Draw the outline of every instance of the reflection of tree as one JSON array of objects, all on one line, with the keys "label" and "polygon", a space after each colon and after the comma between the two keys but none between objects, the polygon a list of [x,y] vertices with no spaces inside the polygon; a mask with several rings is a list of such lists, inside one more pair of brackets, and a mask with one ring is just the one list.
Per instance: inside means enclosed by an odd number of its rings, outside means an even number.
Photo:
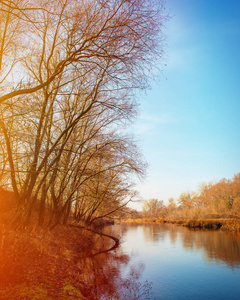
[{"label": "reflection of tree", "polygon": [[169,236],[172,244],[175,244],[178,236],[178,232],[176,230],[175,226],[170,226],[168,230],[169,230]]},{"label": "reflection of tree", "polygon": [[124,233],[128,229],[134,227],[141,227],[144,235],[144,238],[146,242],[150,241],[154,242],[162,240],[169,237],[172,244],[174,244],[179,240],[180,240],[184,248],[188,250],[196,249],[204,251],[208,261],[209,260],[218,262],[222,262],[226,264],[231,267],[240,267],[240,235],[233,233],[214,230],[190,230],[189,228],[181,227],[171,224],[130,224],[121,226],[124,228]]},{"label": "reflection of tree", "polygon": [[147,242],[149,240],[155,242],[160,240],[164,240],[166,234],[166,230],[164,226],[156,224],[146,224],[145,226],[144,224],[143,230],[144,236]]},{"label": "reflection of tree", "polygon": [[229,267],[240,267],[240,236],[236,234],[232,233],[228,233],[221,231],[205,230],[191,230],[187,228],[179,227],[175,225],[169,224],[147,224],[143,226],[144,237],[146,241],[151,240],[152,242],[163,240],[168,234],[172,243],[176,243],[177,239],[180,238],[182,244],[185,249],[196,249],[203,250],[208,260],[214,260],[217,262],[222,262],[226,263]]},{"label": "reflection of tree", "polygon": [[120,299],[150,299],[148,296],[150,295],[151,287],[151,283],[150,283],[146,281],[142,284],[139,280],[142,272],[145,266],[141,263],[138,264],[130,267],[130,270],[125,279],[121,278],[121,280],[118,286],[119,286],[119,291]]},{"label": "reflection of tree", "polygon": [[[152,285],[147,282],[142,284],[139,279],[144,268],[144,264],[139,264],[132,266],[130,266],[128,274],[123,276],[121,267],[129,263],[129,257],[121,252],[121,248],[118,251],[101,254],[93,256],[88,256],[92,251],[88,251],[85,258],[80,259],[77,263],[78,268],[82,271],[80,278],[84,285],[85,290],[83,292],[87,299],[97,300],[106,299],[123,299],[121,300],[130,299],[147,299]],[[99,247],[109,247],[109,243],[104,239],[99,239]]]},{"label": "reflection of tree", "polygon": [[238,235],[231,233],[227,233],[219,231],[204,231],[198,230],[192,231],[187,229],[183,231],[182,240],[183,245],[185,249],[195,248],[204,250],[204,252],[209,260],[218,262],[222,262],[226,263],[229,267],[240,267],[240,239]]}]

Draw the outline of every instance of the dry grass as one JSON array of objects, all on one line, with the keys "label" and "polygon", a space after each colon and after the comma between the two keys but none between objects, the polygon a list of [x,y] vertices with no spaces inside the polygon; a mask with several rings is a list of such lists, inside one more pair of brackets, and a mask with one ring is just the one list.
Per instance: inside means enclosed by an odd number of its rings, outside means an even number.
[{"label": "dry grass", "polygon": [[0,229],[0,299],[84,299],[82,292],[85,283],[78,278],[82,272],[76,265],[76,261],[81,253],[85,250],[91,247],[94,239],[90,236],[89,232],[83,231],[78,229],[62,227],[55,228],[52,232],[36,231],[16,231],[6,228],[2,225]]},{"label": "dry grass", "polygon": [[[55,227],[52,231],[33,228],[26,230],[18,230],[14,229],[10,222],[15,214],[14,208],[16,203],[13,197],[13,193],[4,190],[0,188],[0,299],[5,299],[44,300],[57,299],[61,300],[74,299],[88,299],[87,295],[89,294],[88,284],[86,280],[91,274],[86,274],[86,270],[78,262],[84,257],[96,252],[96,245],[100,237],[90,231],[83,228],[77,228],[62,226]],[[106,225],[99,222],[97,225],[100,226]]]},{"label": "dry grass", "polygon": [[240,232],[240,220],[238,219],[228,219],[230,220],[225,220],[222,225],[221,229],[224,230],[229,231],[233,231]]},{"label": "dry grass", "polygon": [[219,229],[228,231],[232,231],[239,232],[240,230],[240,220],[238,219],[200,219],[196,220],[181,220],[183,226],[185,226],[191,228],[200,228],[215,229]]},{"label": "dry grass", "polygon": [[154,223],[161,224],[165,223],[165,220],[161,218],[162,219],[156,218],[150,218],[146,219],[142,218],[143,219],[122,219],[121,222],[132,223]]},{"label": "dry grass", "polygon": [[191,228],[196,228],[215,229],[219,229],[229,231],[240,232],[240,219],[187,219],[161,219],[153,218],[151,219],[123,219],[122,222],[143,223],[159,223],[157,224],[170,223],[175,224]]}]

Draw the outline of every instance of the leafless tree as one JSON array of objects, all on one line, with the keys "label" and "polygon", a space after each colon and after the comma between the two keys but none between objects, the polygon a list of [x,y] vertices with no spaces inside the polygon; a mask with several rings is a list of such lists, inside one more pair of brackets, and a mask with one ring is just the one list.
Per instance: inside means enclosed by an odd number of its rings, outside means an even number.
[{"label": "leafless tree", "polygon": [[[32,215],[33,207],[40,202],[39,215],[39,224],[43,223],[45,208],[52,207],[56,219],[67,219],[72,208],[72,203],[77,203],[79,195],[91,190],[91,198],[101,198],[96,206],[92,204],[91,217],[97,217],[96,210],[104,207],[103,203],[112,197],[117,204],[112,210],[121,206],[120,196],[113,198],[114,192],[119,195],[127,190],[124,175],[131,171],[141,173],[138,163],[133,160],[137,158],[135,151],[128,151],[125,138],[120,138],[122,145],[111,132],[117,129],[117,125],[131,119],[135,113],[134,90],[146,88],[148,79],[162,54],[163,48],[162,22],[166,19],[162,4],[146,0],[76,0],[48,1],[38,0],[26,2],[1,0],[0,5],[0,13],[2,17],[0,24],[2,30],[0,50],[0,104],[1,108],[0,127],[5,146],[2,152],[2,169],[4,174],[9,174],[8,178],[19,204],[19,212],[23,219],[28,223]],[[113,164],[109,162],[111,157],[115,160]]]}]

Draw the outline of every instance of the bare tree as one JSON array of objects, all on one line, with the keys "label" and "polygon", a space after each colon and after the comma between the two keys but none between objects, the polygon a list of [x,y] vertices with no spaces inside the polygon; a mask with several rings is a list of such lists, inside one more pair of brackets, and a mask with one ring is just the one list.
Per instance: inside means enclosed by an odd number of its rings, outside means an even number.
[{"label": "bare tree", "polygon": [[[134,90],[147,87],[147,80],[163,51],[163,36],[161,32],[162,24],[165,18],[162,3],[157,7],[156,1],[138,0],[121,0],[47,1],[39,0],[26,2],[0,1],[0,12],[3,17],[0,25],[3,30],[1,38],[1,78],[0,95],[1,117],[0,121],[2,136],[5,144],[2,161],[4,173],[8,172],[13,191],[19,203],[19,212],[28,224],[37,201],[40,195],[39,224],[43,222],[46,205],[52,207],[56,218],[66,219],[72,208],[72,204],[80,194],[79,189],[85,190],[88,183],[91,194],[106,200],[108,191],[113,191],[115,187],[126,186],[123,179],[118,179],[129,171],[140,172],[129,151],[113,139],[99,138],[111,133],[110,127],[126,120],[130,120],[134,114],[136,105],[133,100]],[[103,206],[101,199],[97,207],[92,209],[91,217],[95,214],[96,210]],[[110,164],[108,157],[114,157],[116,164]],[[94,164],[102,154],[101,164]],[[104,187],[93,189],[100,186],[100,181],[104,182]]]}]

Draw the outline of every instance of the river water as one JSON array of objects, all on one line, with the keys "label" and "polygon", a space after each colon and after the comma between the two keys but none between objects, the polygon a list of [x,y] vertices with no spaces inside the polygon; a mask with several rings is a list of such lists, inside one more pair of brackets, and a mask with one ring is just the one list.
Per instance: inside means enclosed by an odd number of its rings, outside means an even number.
[{"label": "river water", "polygon": [[[92,292],[91,299],[121,299],[125,300],[138,299],[167,299],[185,300],[212,299],[216,300],[227,299],[240,299],[240,235],[221,231],[201,230],[191,230],[187,228],[170,224],[130,224],[124,223],[106,228],[106,232],[119,237],[121,242],[120,247],[108,253],[96,255],[91,261],[85,262],[87,266],[94,266],[95,276],[91,276],[92,283],[90,283]],[[107,247],[106,242],[102,241],[103,246]]]}]

